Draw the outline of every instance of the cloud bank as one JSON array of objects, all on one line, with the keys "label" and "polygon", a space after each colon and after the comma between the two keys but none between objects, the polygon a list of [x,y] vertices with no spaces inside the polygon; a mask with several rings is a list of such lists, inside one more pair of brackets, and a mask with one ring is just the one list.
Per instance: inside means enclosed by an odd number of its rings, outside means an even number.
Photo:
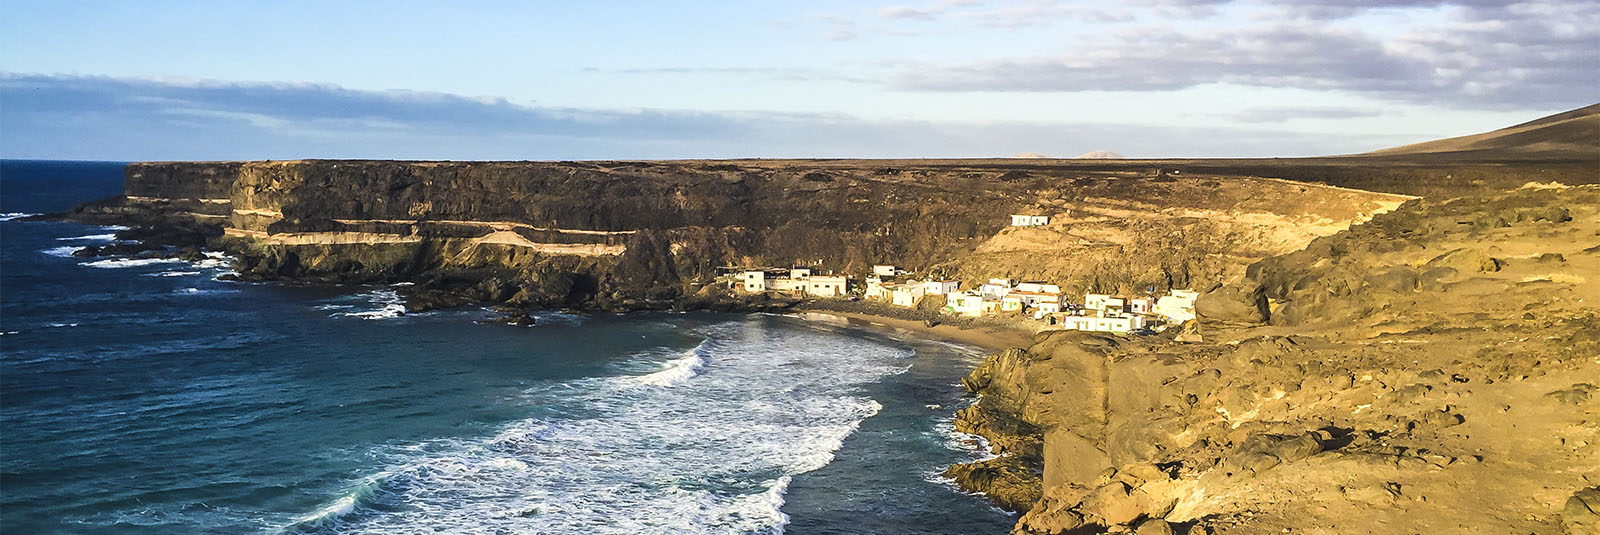
[{"label": "cloud bank", "polygon": [[1135,157],[1297,156],[1365,151],[1413,140],[1391,137],[1310,135],[1271,129],[1204,129],[1073,123],[868,121],[842,115],[759,112],[720,113],[661,110],[604,110],[541,108],[500,99],[402,91],[357,91],[329,85],[220,82],[0,74],[0,156],[11,158],[104,159],[278,159],[307,158],[496,159],[638,159],[784,157],[998,157],[1029,151],[1050,154],[1075,154],[1102,147]]},{"label": "cloud bank", "polygon": [[1220,0],[1155,0],[1102,8],[1078,2],[1035,0],[1029,2],[974,6],[960,12],[937,4],[924,7],[898,6],[880,14],[896,19],[965,21],[975,26],[1017,27],[1094,20],[1101,22],[1090,30],[1064,34],[1057,48],[954,62],[907,61],[884,82],[901,91],[988,92],[1172,91],[1219,83],[1260,87],[1334,91],[1408,104],[1425,103],[1467,109],[1572,108],[1592,102],[1600,77],[1600,3],[1544,0],[1286,0],[1279,2]]}]

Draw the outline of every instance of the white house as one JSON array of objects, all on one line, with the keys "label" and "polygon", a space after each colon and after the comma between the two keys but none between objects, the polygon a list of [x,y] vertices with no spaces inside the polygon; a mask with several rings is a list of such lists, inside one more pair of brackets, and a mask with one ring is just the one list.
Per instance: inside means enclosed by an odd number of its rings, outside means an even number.
[{"label": "white house", "polygon": [[1056,305],[1058,309],[1062,301],[1062,296],[1057,293],[1050,293],[1018,290],[1011,292],[1004,297],[1009,298],[1015,297],[1020,300],[1024,306],[1030,308],[1047,303]]},{"label": "white house", "polygon": [[1040,302],[1035,305],[1033,317],[1036,319],[1042,319],[1046,316],[1061,313],[1062,303],[1058,300],[1054,302]]},{"label": "white house", "polygon": [[1030,215],[1014,214],[1010,216],[1011,218],[1011,226],[1027,227],[1042,226],[1049,224],[1049,216],[1041,215]]},{"label": "white house", "polygon": [[743,271],[738,278],[744,291],[750,293],[758,293],[766,291],[768,287],[769,273],[764,270]]},{"label": "white house", "polygon": [[1133,298],[1128,300],[1126,308],[1130,312],[1138,314],[1151,314],[1152,301],[1147,298]]},{"label": "white house", "polygon": [[913,282],[894,286],[891,291],[891,298],[892,304],[903,307],[914,308],[920,300],[924,297],[925,291],[925,286],[919,282]]},{"label": "white house", "polygon": [[1119,333],[1125,333],[1144,328],[1146,324],[1145,317],[1125,314],[1123,315],[1102,317],[1098,316],[1089,316],[1067,315],[1062,317],[1060,328],[1068,330],[1072,330]]},{"label": "white house", "polygon": [[932,295],[946,295],[955,292],[959,287],[959,281],[953,280],[930,280],[925,282],[925,293]]},{"label": "white house", "polygon": [[882,279],[876,276],[871,276],[866,279],[866,283],[864,296],[869,299],[880,299],[885,300],[889,299],[889,291]]},{"label": "white house", "polygon": [[980,286],[979,291],[982,296],[998,300],[1008,294],[1012,291],[1012,282],[1010,279],[998,278],[991,278],[987,283]]},{"label": "white house", "polygon": [[797,267],[791,269],[789,273],[790,278],[795,279],[805,279],[811,277],[811,268]]},{"label": "white house", "polygon": [[1014,293],[1004,296],[1000,301],[1000,310],[1004,312],[1014,312],[1024,310],[1026,303],[1023,296]]},{"label": "white house", "polygon": [[804,280],[805,293],[811,296],[822,297],[841,297],[846,294],[848,286],[848,278],[844,276],[811,276]]},{"label": "white house", "polygon": [[894,265],[874,265],[872,268],[873,275],[880,277],[894,277],[904,272]]},{"label": "white house", "polygon": [[1172,290],[1168,296],[1159,297],[1153,308],[1153,312],[1157,315],[1163,316],[1168,322],[1181,323],[1195,318],[1195,302],[1198,296],[1198,292],[1190,290]]},{"label": "white house", "polygon": [[1112,298],[1109,294],[1086,293],[1084,300],[1084,308],[1091,310],[1104,310],[1106,307],[1106,301]]},{"label": "white house", "polygon": [[946,313],[964,316],[975,317],[983,315],[984,311],[984,298],[978,293],[970,290],[955,292],[947,294],[947,300]]},{"label": "white house", "polygon": [[1020,282],[1013,288],[1017,291],[1026,292],[1056,294],[1060,294],[1061,290],[1058,285],[1041,282]]},{"label": "white house", "polygon": [[767,281],[767,289],[771,291],[795,294],[803,294],[805,290],[805,281],[784,277],[770,278]]},{"label": "white house", "polygon": [[1104,308],[1102,310],[1109,314],[1119,314],[1125,311],[1125,299],[1113,297],[1104,300],[1103,303]]}]

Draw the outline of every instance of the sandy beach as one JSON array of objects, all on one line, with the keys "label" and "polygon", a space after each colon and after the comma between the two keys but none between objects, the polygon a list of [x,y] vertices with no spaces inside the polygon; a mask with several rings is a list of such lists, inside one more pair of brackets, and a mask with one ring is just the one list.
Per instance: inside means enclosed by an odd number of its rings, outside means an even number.
[{"label": "sandy beach", "polygon": [[1007,329],[992,327],[965,329],[954,325],[942,324],[930,327],[922,321],[893,318],[862,313],[831,311],[799,311],[792,316],[807,320],[848,326],[867,330],[900,332],[924,338],[930,338],[979,347],[991,352],[996,352],[1014,348],[1026,348],[1032,344],[1032,334],[1018,329]]}]

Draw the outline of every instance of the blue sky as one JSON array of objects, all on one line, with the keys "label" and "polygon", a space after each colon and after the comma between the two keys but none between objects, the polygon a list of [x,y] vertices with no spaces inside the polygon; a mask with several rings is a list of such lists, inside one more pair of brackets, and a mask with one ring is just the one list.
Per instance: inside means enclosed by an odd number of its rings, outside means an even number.
[{"label": "blue sky", "polygon": [[993,157],[1029,152],[1065,158],[1101,148],[1136,157],[1292,156],[1347,153],[1492,129],[1595,102],[1600,92],[1600,3],[1365,0],[1147,0],[1127,2],[944,0],[925,2],[360,2],[11,2],[0,3],[0,156],[13,158],[126,159],[408,158],[425,159],[573,159],[755,157]]}]

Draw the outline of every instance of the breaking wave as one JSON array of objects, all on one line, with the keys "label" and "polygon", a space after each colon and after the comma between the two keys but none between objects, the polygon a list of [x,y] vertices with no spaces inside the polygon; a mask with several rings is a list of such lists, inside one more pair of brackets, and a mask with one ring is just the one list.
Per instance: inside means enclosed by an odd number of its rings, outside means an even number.
[{"label": "breaking wave", "polygon": [[32,216],[39,215],[34,213],[12,212],[7,212],[5,213],[0,213],[0,221],[9,221],[15,219]]},{"label": "breaking wave", "polygon": [[699,346],[687,352],[684,356],[667,362],[665,368],[655,372],[630,378],[634,382],[639,385],[654,386],[670,386],[682,384],[698,374],[706,363],[706,342],[702,342]]},{"label": "breaking wave", "polygon": [[[406,311],[403,298],[393,289],[383,288],[357,294],[353,298],[363,302],[366,307],[360,310],[333,313],[329,317],[349,317],[372,320],[387,319],[400,317],[405,315]],[[325,310],[345,310],[354,309],[362,305],[345,303],[330,303],[316,307]]]},{"label": "breaking wave", "polygon": [[167,264],[182,263],[186,263],[183,260],[174,258],[111,258],[92,261],[81,264],[90,267],[108,269],[115,269],[139,267]]},{"label": "breaking wave", "polygon": [[66,258],[73,257],[74,253],[84,248],[80,246],[58,246],[41,250],[40,252],[47,255]]},{"label": "breaking wave", "polygon": [[357,482],[322,506],[285,527],[290,532],[366,533],[713,534],[780,533],[789,519],[781,510],[791,477],[826,466],[849,435],[883,407],[863,394],[862,386],[903,370],[911,351],[822,333],[767,333],[754,323],[732,322],[705,329],[706,340],[688,352],[655,351],[635,356],[624,368],[652,367],[653,371],[553,383],[530,389],[526,394],[529,407],[549,407],[551,415],[513,422],[484,439],[456,439],[390,448],[377,454],[391,460],[376,475]]},{"label": "breaking wave", "polygon": [[165,271],[145,274],[142,276],[159,277],[174,277],[200,275],[203,272],[195,271],[171,270],[173,271]]},{"label": "breaking wave", "polygon": [[237,293],[237,290],[231,289],[204,289],[192,287],[187,287],[174,290],[173,294],[198,296],[199,295],[211,295],[230,294]]},{"label": "breaking wave", "polygon": [[106,233],[104,234],[97,234],[73,237],[66,237],[56,238],[57,241],[90,241],[109,242],[116,241],[116,237],[114,233]]}]

